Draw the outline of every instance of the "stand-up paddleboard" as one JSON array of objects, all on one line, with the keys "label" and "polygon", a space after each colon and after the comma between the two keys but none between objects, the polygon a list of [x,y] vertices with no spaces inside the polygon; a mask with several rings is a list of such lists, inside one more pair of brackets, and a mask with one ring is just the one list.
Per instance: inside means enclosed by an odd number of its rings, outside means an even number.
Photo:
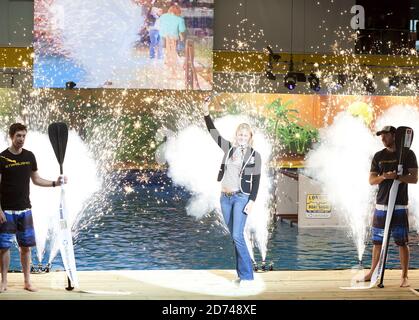
[{"label": "stand-up paddleboard", "polygon": [[[369,289],[375,287],[379,279],[378,287],[382,288],[384,287],[383,282],[388,250],[390,231],[390,227],[393,214],[399,186],[401,182],[398,180],[394,180],[390,190],[385,223],[384,234],[380,255],[378,264],[377,265],[373,272],[369,286],[363,286],[341,287],[341,289]],[[411,146],[413,138],[413,130],[408,127],[397,127],[395,140],[396,144],[396,149],[398,160],[397,175],[403,175],[403,164],[406,156]]]},{"label": "stand-up paddleboard", "polygon": [[[60,246],[60,252],[68,279],[68,285],[67,290],[72,290],[79,285],[76,269],[74,250],[71,231],[71,225],[69,225],[68,216],[65,203],[65,194],[64,183],[61,183],[61,191],[59,211],[59,222],[58,239]],[[57,159],[60,166],[60,178],[64,181],[63,169],[63,165],[67,143],[68,137],[68,129],[66,123],[52,123],[48,128],[48,134]]]}]

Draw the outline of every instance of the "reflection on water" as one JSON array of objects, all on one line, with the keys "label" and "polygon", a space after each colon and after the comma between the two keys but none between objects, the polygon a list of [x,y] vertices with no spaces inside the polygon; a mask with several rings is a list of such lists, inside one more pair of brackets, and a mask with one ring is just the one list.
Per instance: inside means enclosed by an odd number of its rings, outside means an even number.
[{"label": "reflection on water", "polygon": [[[75,242],[77,264],[78,270],[146,269],[234,269],[233,248],[232,242],[221,225],[215,213],[199,221],[186,214],[185,206],[190,195],[180,188],[169,186],[170,182],[165,175],[155,175],[148,180],[147,185],[138,182],[139,173],[130,173],[121,184],[120,191],[112,195],[112,215],[104,215],[99,218],[85,230],[81,229]],[[349,269],[358,263],[356,248],[344,229],[310,229],[298,230],[297,226],[292,227],[286,222],[277,222],[269,240],[267,262],[273,262],[275,270],[342,269]],[[417,232],[411,232],[411,268],[419,268],[419,250]],[[399,268],[397,247],[391,243],[388,268]],[[17,250],[13,247],[12,254],[11,269],[21,269]],[[371,243],[369,241],[364,259],[364,266],[369,267],[371,259]],[[127,183],[131,183],[134,191],[126,194],[123,187]],[[62,269],[59,255],[54,262],[54,269]],[[166,182],[165,189],[160,187]],[[255,256],[260,260],[257,251]]]}]

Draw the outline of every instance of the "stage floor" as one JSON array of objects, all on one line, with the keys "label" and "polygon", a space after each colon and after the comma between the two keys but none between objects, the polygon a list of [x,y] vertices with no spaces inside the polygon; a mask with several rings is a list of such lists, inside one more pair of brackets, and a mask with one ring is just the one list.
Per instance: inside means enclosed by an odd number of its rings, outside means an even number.
[{"label": "stage floor", "polygon": [[419,270],[409,270],[410,288],[399,288],[400,270],[386,270],[385,289],[376,288],[365,290],[344,290],[339,288],[351,286],[351,279],[357,274],[352,270],[296,271],[272,271],[263,273],[259,272],[255,274],[255,282],[252,288],[237,288],[232,282],[236,273],[232,270],[119,270],[117,271],[79,271],[80,288],[72,291],[66,291],[66,275],[62,271],[43,274],[32,274],[32,280],[34,285],[39,288],[38,292],[33,293],[22,290],[23,278],[23,273],[9,273],[8,277],[9,283],[8,290],[0,295],[0,300],[75,300],[116,299],[165,300],[230,299],[282,299],[286,300],[319,299],[332,299],[336,300],[351,299],[360,299],[364,300],[377,299],[419,299],[419,295],[412,290],[419,287]]}]

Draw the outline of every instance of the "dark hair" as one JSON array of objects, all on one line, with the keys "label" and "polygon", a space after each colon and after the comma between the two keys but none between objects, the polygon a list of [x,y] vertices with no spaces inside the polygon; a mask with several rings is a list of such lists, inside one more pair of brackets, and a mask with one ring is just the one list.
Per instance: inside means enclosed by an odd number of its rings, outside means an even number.
[{"label": "dark hair", "polygon": [[17,131],[27,131],[27,130],[26,126],[20,123],[15,123],[11,125],[9,129],[9,135],[12,139],[13,137]]},{"label": "dark hair", "polygon": [[177,16],[181,16],[181,9],[177,4],[173,4],[173,5],[169,7],[168,12],[169,13],[171,13]]}]

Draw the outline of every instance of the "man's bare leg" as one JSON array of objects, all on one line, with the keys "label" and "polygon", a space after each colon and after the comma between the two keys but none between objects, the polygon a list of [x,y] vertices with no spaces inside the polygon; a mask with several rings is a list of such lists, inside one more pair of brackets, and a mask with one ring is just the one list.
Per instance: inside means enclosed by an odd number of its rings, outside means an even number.
[{"label": "man's bare leg", "polygon": [[20,259],[21,257],[22,270],[24,274],[24,289],[33,292],[38,291],[38,289],[31,284],[30,281],[30,275],[31,255],[31,248],[29,247],[20,247]]},{"label": "man's bare leg", "polygon": [[409,259],[410,253],[409,247],[410,246],[407,245],[403,246],[399,246],[400,261],[402,269],[402,274],[400,287],[407,287],[409,286],[408,277]]},{"label": "man's bare leg", "polygon": [[374,244],[373,246],[372,255],[372,262],[370,271],[366,274],[364,278],[358,281],[359,282],[366,281],[370,281],[373,273],[379,261],[380,254],[382,246],[383,245],[378,245]]},{"label": "man's bare leg", "polygon": [[0,265],[1,271],[1,278],[0,289],[0,293],[6,291],[7,289],[7,277],[10,260],[10,250],[8,249],[0,249],[0,261],[1,267]]}]

